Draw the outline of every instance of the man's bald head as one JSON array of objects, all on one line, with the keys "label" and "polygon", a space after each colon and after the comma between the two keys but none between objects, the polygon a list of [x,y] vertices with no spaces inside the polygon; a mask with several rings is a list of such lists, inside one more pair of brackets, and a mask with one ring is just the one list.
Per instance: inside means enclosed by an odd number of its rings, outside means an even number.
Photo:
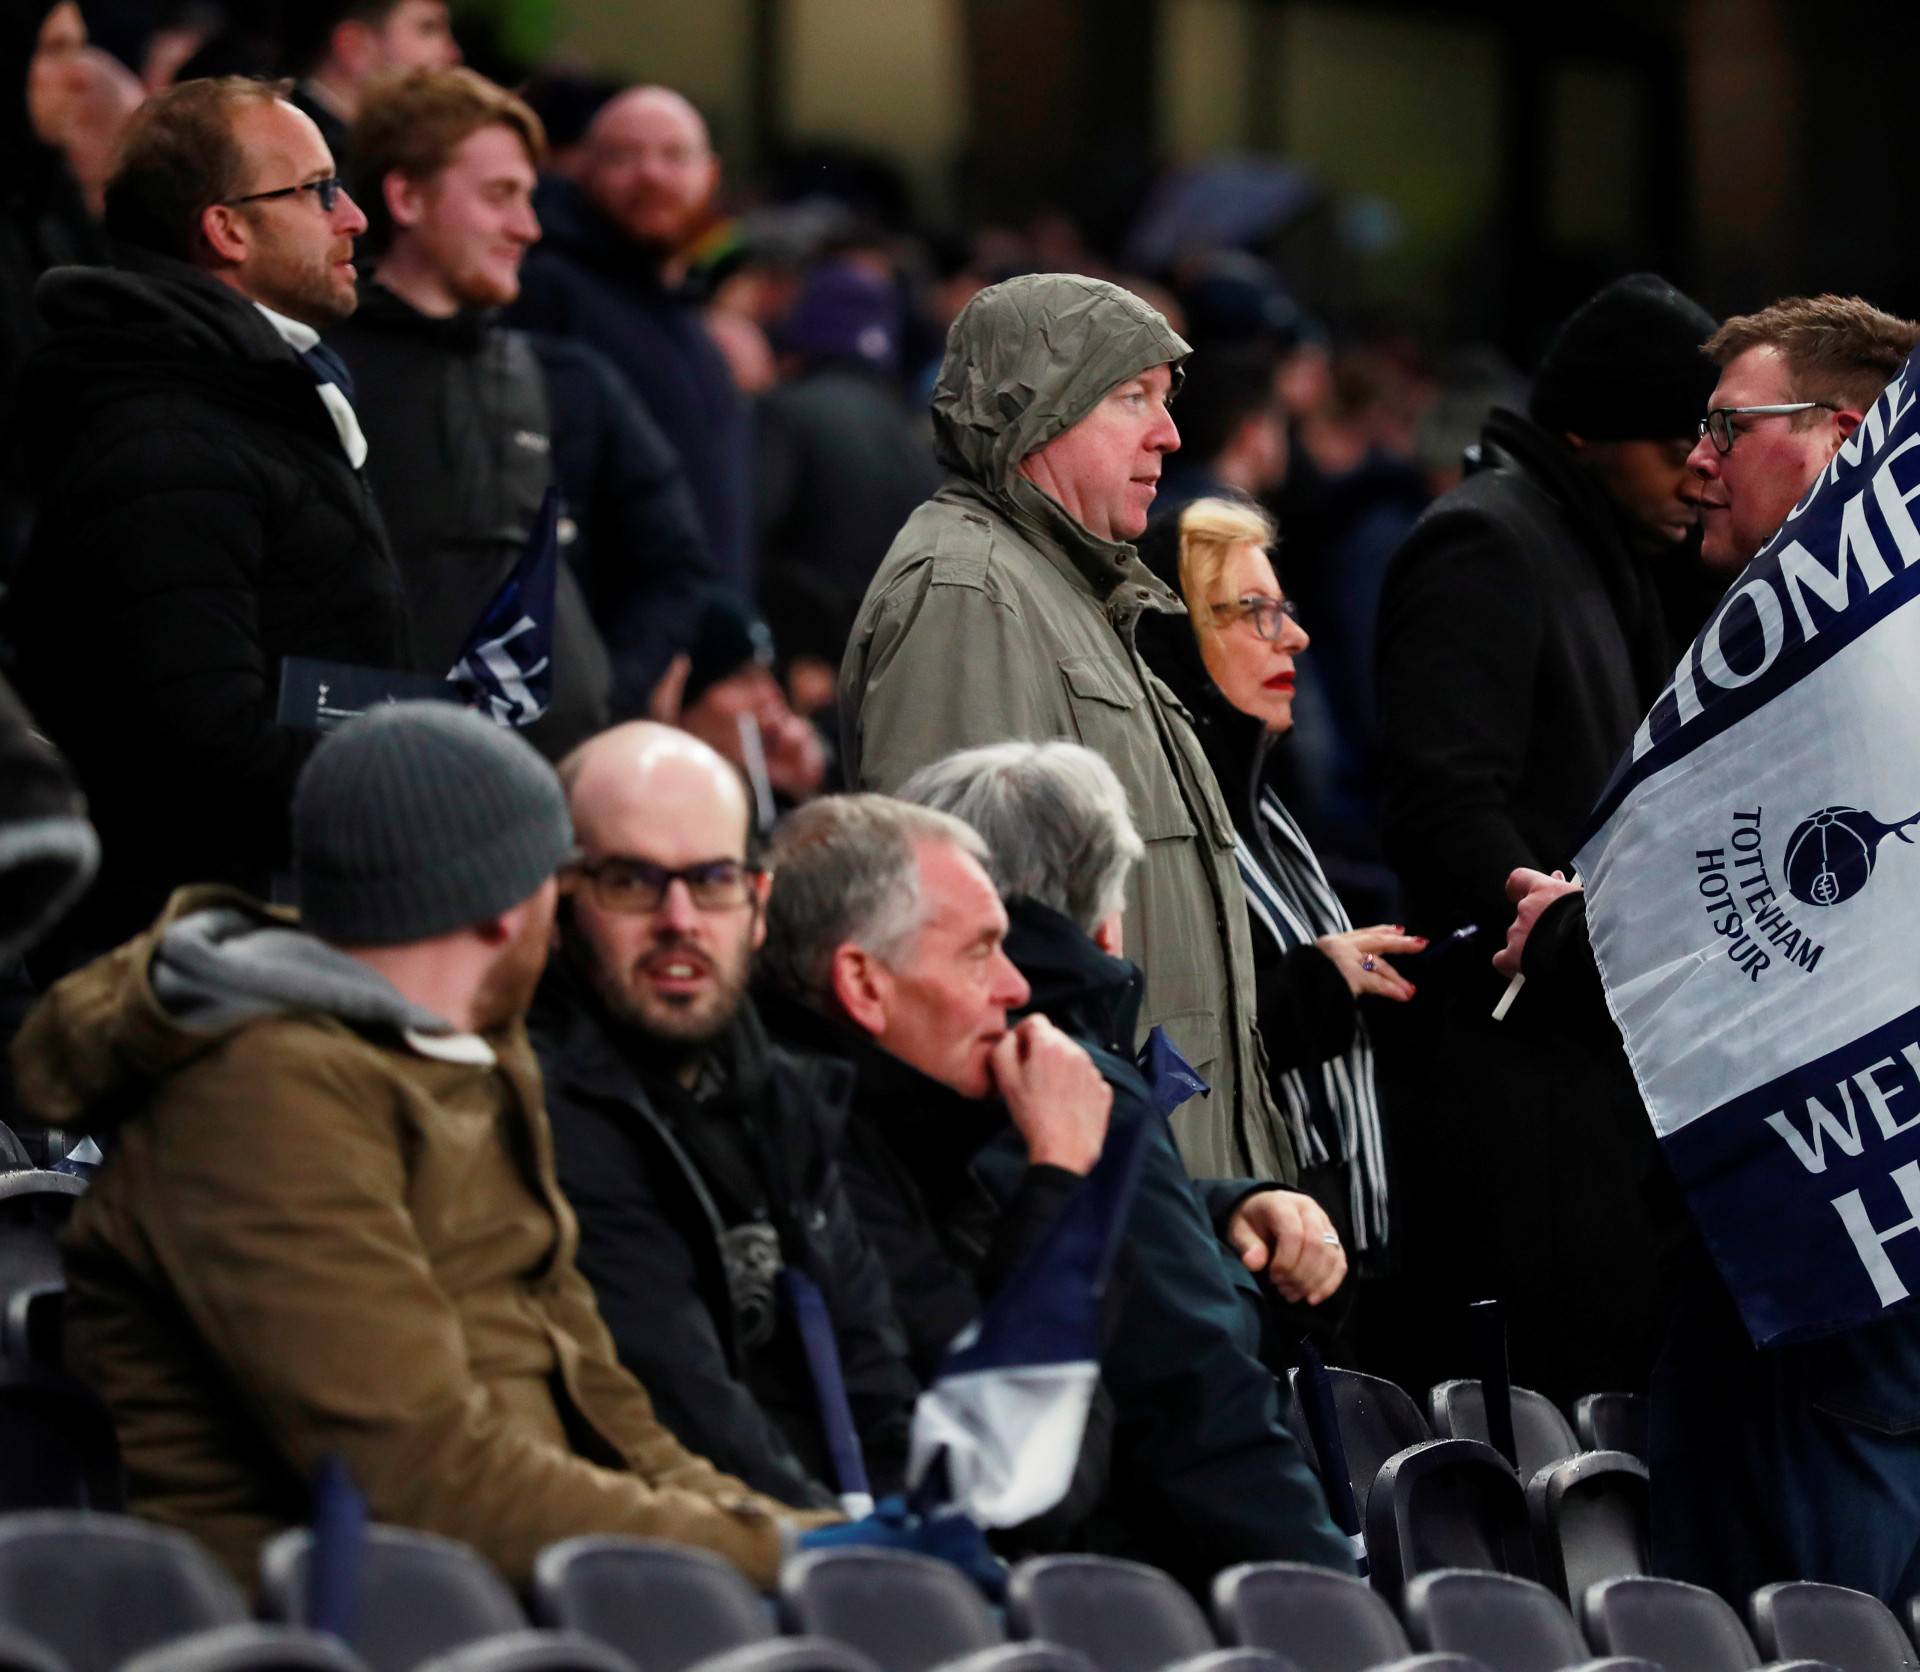
[{"label": "man's bald head", "polygon": [[734,767],[709,746],[680,729],[650,721],[633,721],[610,728],[578,746],[562,760],[557,770],[568,795],[576,832],[584,847],[601,840],[617,841],[623,829],[652,822],[663,800],[683,807],[695,806],[737,823],[743,856],[751,811],[746,789]]},{"label": "man's bald head", "polygon": [[732,766],[705,744],[676,728],[634,721],[604,732],[575,749],[559,766],[582,856],[567,876],[563,942],[569,960],[613,1017],[654,1040],[700,1050],[730,1026],[746,988],[752,954],[763,938],[767,877],[749,866],[750,810],[745,788]]},{"label": "man's bald head", "polygon": [[719,185],[720,170],[703,118],[687,98],[669,88],[648,85],[630,88],[599,110],[587,133],[583,179],[588,193],[599,209],[635,242],[667,255],[685,246],[699,230]]}]

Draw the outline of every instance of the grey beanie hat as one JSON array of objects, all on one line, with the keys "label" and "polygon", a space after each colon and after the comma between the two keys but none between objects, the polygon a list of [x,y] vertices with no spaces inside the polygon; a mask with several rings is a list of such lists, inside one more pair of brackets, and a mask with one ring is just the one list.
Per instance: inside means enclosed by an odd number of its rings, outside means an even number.
[{"label": "grey beanie hat", "polygon": [[300,774],[293,800],[294,861],[303,925],[320,938],[339,945],[395,945],[427,939],[485,920],[528,899],[566,859],[574,843],[566,799],[554,771],[527,743],[471,710],[435,701],[385,705],[343,725],[322,740]]}]

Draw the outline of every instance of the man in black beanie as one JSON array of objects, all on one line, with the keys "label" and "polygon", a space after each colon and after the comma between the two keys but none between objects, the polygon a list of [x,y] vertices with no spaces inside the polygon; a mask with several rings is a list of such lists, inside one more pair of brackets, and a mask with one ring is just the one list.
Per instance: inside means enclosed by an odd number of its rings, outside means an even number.
[{"label": "man in black beanie", "polygon": [[621,1366],[575,1259],[578,1229],[559,1192],[538,1069],[522,1021],[553,933],[558,868],[574,851],[567,803],[554,773],[524,741],[451,704],[382,707],[326,736],[301,771],[292,812],[301,924],[224,887],[180,890],[155,928],[58,984],[29,1018],[13,1048],[20,1099],[38,1119],[97,1135],[107,1158],[69,1222],[66,1361],[113,1409],[134,1512],[193,1533],[249,1586],[263,1540],[310,1517],[309,1482],[323,1458],[341,1459],[375,1519],[460,1537],[520,1585],[543,1546],[588,1531],[660,1536],[717,1551],[765,1587],[775,1578],[788,1511],[685,1450],[657,1420],[643,1387]]},{"label": "man in black beanie", "polygon": [[1697,482],[1686,466],[1717,370],[1702,349],[1717,322],[1661,278],[1640,273],[1609,284],[1566,320],[1546,350],[1527,415],[1494,409],[1462,483],[1424,513],[1389,565],[1377,627],[1383,845],[1404,886],[1408,926],[1442,944],[1455,929],[1477,925],[1474,953],[1421,974],[1419,1127],[1400,1146],[1410,1266],[1419,1270],[1423,1214],[1457,1187],[1488,1191],[1502,1204],[1476,1257],[1454,1262],[1446,1303],[1495,1293],[1511,1300],[1515,1377],[1555,1395],[1643,1384],[1655,1345],[1651,1258],[1631,1155],[1603,1108],[1612,1084],[1591,1064],[1488,1019],[1502,987],[1485,962],[1512,918],[1503,887],[1512,868],[1568,869],[1589,809],[1671,669],[1675,651],[1656,584],[1660,568],[1680,562],[1697,525]]}]

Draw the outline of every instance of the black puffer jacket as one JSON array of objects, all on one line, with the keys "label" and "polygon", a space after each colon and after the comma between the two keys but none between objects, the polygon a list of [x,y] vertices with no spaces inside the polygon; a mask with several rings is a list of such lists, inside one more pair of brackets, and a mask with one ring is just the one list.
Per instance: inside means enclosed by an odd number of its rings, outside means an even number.
[{"label": "black puffer jacket", "polygon": [[351,466],[310,374],[255,307],[187,265],[135,252],[114,269],[56,269],[41,284],[38,301],[52,338],[28,363],[20,386],[30,463],[41,494],[41,516],[20,577],[15,624],[22,692],[78,773],[104,846],[102,880],[73,919],[74,951],[113,943],[148,923],[176,885],[219,880],[264,894],[286,859],[292,784],[314,740],[275,721],[282,659],[298,655],[372,666],[407,666],[409,640],[399,582],[369,486]]},{"label": "black puffer jacket", "polygon": [[[721,1180],[711,1178],[617,1039],[604,1011],[562,961],[548,971],[530,1022],[544,1077],[560,1184],[580,1222],[579,1266],[591,1283],[622,1362],[646,1385],[661,1418],[684,1443],[753,1486],[796,1506],[831,1505],[835,1481],[816,1398],[797,1332],[783,1305],[765,1341],[744,1340],[729,1287],[722,1240],[739,1210]],[[833,1323],[851,1413],[876,1493],[902,1488],[912,1404],[919,1391],[884,1269],[863,1236],[834,1158],[846,1117],[852,1077],[839,1066],[772,1048],[749,1004],[714,1050],[726,1070],[721,1102],[705,1118],[741,1120],[760,1158],[754,1175],[783,1260],[805,1272],[820,1287]]]},{"label": "black puffer jacket", "polygon": [[590,343],[616,366],[682,457],[721,578],[744,595],[753,586],[752,432],[750,410],[692,300],[662,283],[656,258],[624,238],[569,180],[545,179],[535,199],[545,236],[524,261],[521,296],[509,314],[517,326]]}]

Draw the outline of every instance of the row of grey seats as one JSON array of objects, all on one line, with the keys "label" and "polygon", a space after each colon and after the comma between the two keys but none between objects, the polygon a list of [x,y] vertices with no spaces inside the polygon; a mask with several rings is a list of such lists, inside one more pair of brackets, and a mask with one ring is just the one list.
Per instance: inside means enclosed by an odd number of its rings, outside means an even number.
[{"label": "row of grey seats", "polygon": [[1582,1597],[1582,1625],[1543,1587],[1506,1574],[1451,1569],[1419,1575],[1406,1588],[1400,1617],[1364,1582],[1292,1563],[1249,1564],[1217,1577],[1208,1614],[1166,1574],[1138,1564],[1092,1556],[1036,1557],[1015,1567],[1003,1615],[956,1569],[916,1555],[863,1548],[805,1553],[785,1565],[776,1609],[717,1557],[683,1547],[632,1538],[588,1537],[561,1542],[539,1556],[527,1608],[474,1551],[446,1537],[377,1526],[366,1530],[345,1640],[309,1630],[313,1538],[300,1529],[280,1536],[263,1551],[258,1622],[229,1576],[189,1537],[128,1518],[82,1511],[0,1516],[0,1672],[1234,1672],[1561,1672],[1750,1672],[1766,1652],[1782,1671],[1909,1672],[1914,1646],[1890,1612],[1872,1598],[1833,1587],[1792,1583],[1767,1587],[1752,1599],[1753,1636],[1721,1598],[1675,1582],[1633,1576],[1599,1583]]},{"label": "row of grey seats", "polygon": [[1411,1577],[1439,1567],[1485,1568],[1543,1582],[1570,1603],[1600,1580],[1649,1572],[1649,1497],[1644,1400],[1628,1394],[1591,1395],[1576,1404],[1574,1425],[1543,1395],[1518,1386],[1510,1390],[1511,1458],[1491,1445],[1492,1427],[1481,1382],[1462,1379],[1434,1386],[1425,1413],[1395,1384],[1354,1371],[1329,1370],[1330,1403],[1343,1457],[1324,1458],[1315,1445],[1299,1371],[1293,1372],[1292,1428],[1334,1500],[1342,1482],[1351,1493],[1355,1513],[1351,1530],[1365,1534],[1375,1586],[1396,1604]]}]

